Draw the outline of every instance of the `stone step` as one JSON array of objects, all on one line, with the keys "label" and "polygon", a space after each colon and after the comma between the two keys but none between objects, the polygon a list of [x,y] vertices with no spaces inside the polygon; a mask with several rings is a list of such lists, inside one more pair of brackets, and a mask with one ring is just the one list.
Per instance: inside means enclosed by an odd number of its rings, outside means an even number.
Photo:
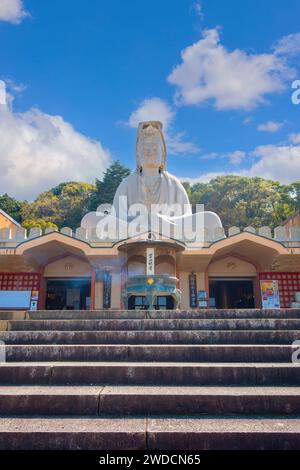
[{"label": "stone step", "polygon": [[64,418],[56,418],[43,416],[33,418],[15,417],[0,417],[0,450],[108,450],[138,450],[146,449],[146,439],[147,435],[146,430],[147,417],[141,417],[137,419],[127,418],[104,418],[84,416],[80,417]]},{"label": "stone step", "polygon": [[300,414],[300,387],[216,387],[136,386],[106,386],[102,387],[88,386],[0,386],[0,415],[29,415],[33,416],[40,415],[83,415],[98,416],[139,415],[147,414],[160,415],[179,415],[216,414],[220,415],[231,414],[250,414],[287,415]]},{"label": "stone step", "polygon": [[140,361],[146,362],[147,361],[164,362],[168,361],[185,362],[249,362],[269,362],[273,363],[280,362],[291,362],[292,355],[295,350],[291,345],[117,345],[9,345],[5,347],[6,357],[6,361],[11,362],[36,361],[40,362],[55,361],[131,361],[135,362]]},{"label": "stone step", "polygon": [[142,310],[108,310],[80,311],[68,310],[52,311],[48,310],[27,312],[26,316],[31,319],[47,319],[51,320],[58,319],[119,319],[144,319],[148,318],[159,319],[166,319],[193,318],[197,319],[216,318],[244,318],[248,319],[253,318],[291,318],[300,319],[300,309],[212,309],[193,309],[189,310],[156,310],[152,311]]},{"label": "stone step", "polygon": [[0,340],[8,344],[287,344],[291,345],[293,341],[300,339],[300,331],[282,330],[189,330],[133,331],[106,331],[0,331]]},{"label": "stone step", "polygon": [[300,414],[300,387],[191,387],[182,386],[160,387],[146,386],[135,387],[105,386],[99,395],[99,413],[115,415],[122,414],[153,414],[160,415],[167,414],[180,415],[213,414],[221,415],[226,414]]},{"label": "stone step", "polygon": [[144,320],[136,319],[130,319],[80,320],[39,320],[9,321],[7,325],[7,330],[20,331],[36,330],[65,331],[120,331],[124,330],[129,331],[142,330],[235,330],[299,330],[300,335],[300,319],[148,319]]},{"label": "stone step", "polygon": [[175,417],[150,417],[132,418],[128,417],[108,418],[75,417],[65,418],[51,418],[43,416],[28,418],[21,417],[9,418],[1,417],[0,422],[0,450],[125,450],[161,450],[219,450],[296,450],[300,448],[300,417],[290,418],[282,417],[257,417],[249,416],[238,420],[231,416],[220,419],[214,416],[208,417],[181,418]]},{"label": "stone step", "polygon": [[99,400],[100,394],[104,387],[100,386],[26,386],[22,385],[16,386],[6,385],[8,386],[0,386],[0,415],[91,415],[98,416],[99,408]]},{"label": "stone step", "polygon": [[300,366],[292,363],[278,363],[274,364],[266,363],[199,363],[183,362],[179,363],[163,362],[90,362],[83,363],[76,362],[8,363],[0,363],[0,385],[113,385],[121,384],[126,385],[235,385],[243,386],[264,385],[296,386],[300,385]]}]

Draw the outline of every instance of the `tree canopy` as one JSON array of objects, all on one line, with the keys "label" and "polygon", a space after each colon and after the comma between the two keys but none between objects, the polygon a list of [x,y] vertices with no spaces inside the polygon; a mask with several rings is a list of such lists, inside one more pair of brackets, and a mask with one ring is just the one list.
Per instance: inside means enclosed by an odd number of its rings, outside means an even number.
[{"label": "tree canopy", "polygon": [[[191,204],[204,204],[204,210],[210,210],[216,212],[220,217],[225,228],[235,225],[242,228],[251,225],[255,227],[266,225],[273,227],[279,225],[288,217],[300,209],[300,180],[284,186],[278,182],[257,177],[244,177],[233,175],[216,177],[207,183],[201,182],[192,185],[187,182],[183,183],[189,196]],[[96,179],[95,185],[81,182],[64,182],[53,188],[40,194],[33,202],[19,201],[7,194],[0,196],[0,208],[27,228],[35,226],[45,229],[47,227],[61,228],[67,226],[76,229],[80,224],[82,218],[89,210],[96,210],[101,203],[112,203],[116,190],[123,178],[130,174],[130,170],[118,161],[114,161],[103,175],[102,179]]]},{"label": "tree canopy", "polygon": [[103,176],[102,180],[96,179],[96,188],[92,197],[90,205],[90,210],[96,210],[99,205],[107,203],[109,204],[113,202],[113,199],[117,189],[122,180],[131,173],[130,169],[124,166],[121,162],[117,160],[107,169]]},{"label": "tree canopy", "polygon": [[267,225],[273,227],[280,224],[300,207],[300,181],[289,185],[282,185],[278,182],[257,177],[242,177],[234,175],[216,177],[208,183],[197,183],[193,185],[184,184],[190,198],[191,204],[203,204],[205,209],[216,212],[220,217],[226,229],[231,226],[245,227],[250,225],[256,227]]}]

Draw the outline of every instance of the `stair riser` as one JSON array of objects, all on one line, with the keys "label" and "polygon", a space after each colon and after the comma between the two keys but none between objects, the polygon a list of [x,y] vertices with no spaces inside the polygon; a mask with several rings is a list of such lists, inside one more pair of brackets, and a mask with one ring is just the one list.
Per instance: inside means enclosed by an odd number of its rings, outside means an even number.
[{"label": "stair riser", "polygon": [[0,367],[0,385],[40,385],[44,384],[51,385],[116,385],[120,384],[137,385],[242,385],[300,385],[300,366],[277,367],[272,365],[263,367],[247,366],[202,366],[187,365],[183,366],[178,365],[170,366],[155,365],[151,366],[121,365],[80,365],[76,366],[72,364],[55,366],[43,365],[31,365],[17,366],[8,364]]},{"label": "stair riser", "polygon": [[258,415],[262,414],[275,415],[285,415],[300,414],[300,397],[292,396],[273,396],[269,397],[245,396],[228,397],[223,395],[219,396],[214,395],[202,397],[190,395],[170,395],[151,395],[147,396],[119,394],[115,395],[109,394],[102,394],[99,401],[99,395],[82,395],[78,396],[66,395],[9,395],[0,395],[0,415],[6,416],[13,415],[69,415],[111,416],[130,415],[145,415],[149,414],[160,415],[185,415],[210,414],[215,415],[238,414],[249,414]]},{"label": "stair riser", "polygon": [[70,416],[75,415],[88,415],[95,416],[98,414],[99,398],[99,394],[74,396],[70,395],[34,395],[18,394],[9,396],[0,394],[0,415],[6,416],[13,415],[66,415]]},{"label": "stair riser", "polygon": [[[126,319],[141,319],[150,318],[154,319],[193,318],[197,319],[218,318],[243,318],[247,319],[256,318],[291,318],[300,319],[300,309],[275,309],[271,310],[253,309],[217,309],[204,309],[194,310],[157,310],[153,311],[139,310],[109,310],[87,311],[44,311],[28,312],[27,317],[31,319],[42,320],[67,319],[117,319],[121,318]],[[6,314],[5,319],[11,317]]]},{"label": "stair riser", "polygon": [[169,319],[161,320],[138,320],[134,319],[128,320],[118,320],[66,320],[52,321],[48,320],[40,321],[37,320],[33,321],[12,321],[8,322],[8,329],[14,331],[39,331],[43,330],[48,331],[98,331],[104,330],[108,331],[135,330],[157,330],[155,331],[164,330],[300,330],[300,320],[291,319],[287,320],[283,319],[241,319],[187,320]]},{"label": "stair riser", "polygon": [[163,430],[155,432],[148,432],[148,443],[149,449],[161,450],[168,449],[173,449],[185,451],[192,450],[275,450],[299,450],[300,446],[300,431],[297,433],[272,432],[266,433],[255,432],[233,433],[229,428],[228,432],[201,433],[189,432],[167,432]]},{"label": "stair riser", "polygon": [[300,339],[300,331],[275,331],[270,331],[79,331],[75,332],[67,331],[62,332],[52,331],[34,332],[22,331],[0,332],[0,340],[2,340],[7,344],[96,344],[270,344],[290,344],[294,341]]},{"label": "stair riser", "polygon": [[172,415],[187,415],[208,414],[215,415],[238,414],[252,414],[256,415],[265,414],[276,414],[289,415],[300,413],[300,397],[292,396],[259,397],[255,396],[208,396],[202,397],[190,395],[175,396],[169,395],[151,395],[142,397],[138,395],[134,396],[101,394],[100,401],[99,414],[107,414],[116,415],[120,414],[135,415],[141,414]]},{"label": "stair riser", "polygon": [[120,430],[119,432],[89,432],[88,429],[84,432],[79,432],[73,430],[62,432],[33,432],[29,433],[23,432],[12,432],[0,433],[0,450],[92,450],[141,450],[146,449],[146,433],[142,431],[140,432],[128,432]]},{"label": "stair riser", "polygon": [[115,346],[111,345],[95,346],[88,345],[76,346],[61,345],[51,346],[44,345],[40,346],[6,346],[6,360],[9,362],[27,362],[34,361],[38,362],[49,361],[123,361],[127,362],[132,361],[140,361],[145,362],[149,361],[164,362],[174,361],[181,362],[274,362],[286,362],[290,363],[294,349],[289,346],[233,346],[164,346]]},{"label": "stair riser", "polygon": [[244,433],[229,432],[200,433],[190,432],[169,432],[159,431],[139,432],[98,432],[78,432],[74,431],[66,432],[32,432],[27,434],[23,432],[14,432],[0,433],[0,450],[77,450],[81,449],[90,450],[146,450],[193,450],[197,451],[208,450],[300,450],[300,433],[271,432],[267,434],[258,432]]}]

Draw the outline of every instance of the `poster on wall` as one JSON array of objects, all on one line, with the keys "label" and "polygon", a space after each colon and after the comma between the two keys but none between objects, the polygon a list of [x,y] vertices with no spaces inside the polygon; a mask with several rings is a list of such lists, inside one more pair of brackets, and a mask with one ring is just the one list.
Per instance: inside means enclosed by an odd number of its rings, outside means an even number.
[{"label": "poster on wall", "polygon": [[265,309],[280,308],[279,290],[278,285],[278,281],[276,280],[261,280],[260,282],[261,290],[262,304],[262,308]]},{"label": "poster on wall", "polygon": [[30,311],[37,311],[38,305],[38,301],[36,300],[31,300],[30,305]]},{"label": "poster on wall", "polygon": [[207,291],[203,290],[199,290],[198,293],[198,304],[199,308],[207,308],[208,306]]}]

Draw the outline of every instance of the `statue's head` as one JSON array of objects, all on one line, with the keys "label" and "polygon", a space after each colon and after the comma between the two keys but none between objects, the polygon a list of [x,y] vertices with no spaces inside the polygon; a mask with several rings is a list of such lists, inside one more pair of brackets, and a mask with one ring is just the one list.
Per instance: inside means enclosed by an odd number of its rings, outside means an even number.
[{"label": "statue's head", "polygon": [[159,171],[165,170],[166,162],[166,148],[162,130],[162,123],[159,121],[147,121],[139,123],[136,147],[137,167],[140,172],[144,169],[157,169]]}]

